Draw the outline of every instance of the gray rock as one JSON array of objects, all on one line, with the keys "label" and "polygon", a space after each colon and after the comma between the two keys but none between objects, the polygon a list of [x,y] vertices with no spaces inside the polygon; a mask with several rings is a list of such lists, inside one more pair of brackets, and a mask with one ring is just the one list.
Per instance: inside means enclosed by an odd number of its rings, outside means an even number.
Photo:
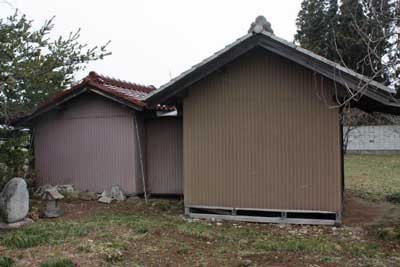
[{"label": "gray rock", "polygon": [[111,198],[112,196],[110,191],[104,190],[101,195],[101,197],[106,197]]},{"label": "gray rock", "polygon": [[99,200],[98,201],[100,202],[109,204],[110,203],[114,200],[121,201],[125,200],[126,198],[125,194],[122,191],[119,186],[112,186],[110,190],[109,191],[107,190],[103,191]]},{"label": "gray rock", "polygon": [[29,194],[25,180],[21,178],[13,178],[7,183],[0,194],[0,212],[4,220],[8,223],[14,223],[23,220],[27,216],[29,209]]},{"label": "gray rock", "polygon": [[64,184],[66,185],[58,185],[57,187],[58,191],[62,194],[70,194],[74,192],[75,190],[73,186],[74,185],[68,184]]},{"label": "gray rock", "polygon": [[111,197],[105,196],[101,196],[98,200],[98,202],[104,203],[106,204],[110,204],[113,200]]},{"label": "gray rock", "polygon": [[118,201],[122,201],[126,199],[125,195],[124,194],[122,191],[119,186],[112,186],[111,191],[110,189],[111,197],[114,199]]}]

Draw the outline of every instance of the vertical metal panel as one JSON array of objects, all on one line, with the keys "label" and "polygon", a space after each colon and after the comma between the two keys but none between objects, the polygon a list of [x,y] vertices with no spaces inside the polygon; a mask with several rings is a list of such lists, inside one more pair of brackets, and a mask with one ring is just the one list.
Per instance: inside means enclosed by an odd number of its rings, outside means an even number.
[{"label": "vertical metal panel", "polygon": [[184,175],[185,206],[193,205],[246,208],[300,210],[341,211],[341,177],[339,113],[338,109],[329,107],[325,102],[332,102],[332,83],[325,81],[321,85],[322,77],[294,63],[268,52],[256,50],[243,56],[229,64],[220,71],[193,85],[183,103]]},{"label": "vertical metal panel", "polygon": [[136,180],[137,166],[134,125],[134,111],[95,95],[87,94],[72,100],[61,109],[50,112],[42,117],[35,126],[35,167],[38,173],[38,184],[72,184],[81,190],[100,192],[114,185],[118,185],[128,193],[136,193]]},{"label": "vertical metal panel", "polygon": [[183,194],[182,163],[182,156],[183,152],[182,143],[182,122],[181,118],[175,117],[166,117],[162,118],[152,119],[146,121],[146,144],[147,166],[147,176],[149,192],[155,194]]}]

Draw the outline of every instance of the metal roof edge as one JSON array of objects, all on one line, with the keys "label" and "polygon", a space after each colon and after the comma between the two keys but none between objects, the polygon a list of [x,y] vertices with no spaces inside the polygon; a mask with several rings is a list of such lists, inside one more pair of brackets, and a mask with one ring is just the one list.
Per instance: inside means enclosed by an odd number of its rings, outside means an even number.
[{"label": "metal roof edge", "polygon": [[[276,42],[305,56],[310,57],[315,60],[349,76],[368,85],[368,92],[367,96],[371,97],[371,95],[380,96],[373,98],[377,101],[383,102],[385,104],[391,103],[397,106],[399,103],[390,98],[393,96],[393,91],[388,87],[365,76],[340,65],[339,64],[327,59],[286,40],[266,31],[262,31],[261,33],[257,33],[251,32],[239,38],[232,43],[226,46],[209,57],[203,60],[169,81],[152,92],[144,98],[144,102],[149,102],[150,104],[155,101],[156,96],[179,81],[195,72],[198,69],[206,65],[226,52],[242,43],[243,42],[253,36],[260,36],[269,38]],[[339,81],[339,78],[329,78],[344,84],[346,79],[342,77],[343,81]],[[285,57],[292,61],[293,59],[286,55]],[[268,49],[261,44],[258,45],[266,49]],[[382,101],[384,97],[388,101]]]},{"label": "metal roof edge", "polygon": [[220,50],[203,60],[197,64],[193,65],[192,67],[175,77],[165,84],[161,86],[157,89],[153,91],[145,98],[144,99],[145,102],[152,97],[162,91],[166,88],[170,86],[179,80],[195,71],[198,68],[208,63],[232,48],[244,41],[255,35],[254,33],[249,33],[237,39]]},{"label": "metal roof edge", "polygon": [[316,54],[313,52],[303,48],[282,38],[276,36],[268,32],[264,31],[261,34],[266,36],[287,46],[291,47],[299,52],[309,56],[313,58],[331,66],[356,78],[372,85],[382,90],[386,91],[390,93],[394,93],[391,89],[386,86],[363,75],[343,66],[324,57]]}]

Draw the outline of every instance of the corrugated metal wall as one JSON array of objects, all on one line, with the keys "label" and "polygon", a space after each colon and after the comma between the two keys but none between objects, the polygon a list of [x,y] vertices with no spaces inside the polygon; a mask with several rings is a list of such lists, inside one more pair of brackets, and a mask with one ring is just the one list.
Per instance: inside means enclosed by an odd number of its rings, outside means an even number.
[{"label": "corrugated metal wall", "polygon": [[183,152],[182,143],[182,119],[178,117],[163,117],[146,120],[146,141],[147,171],[148,189],[150,193],[157,194],[183,194],[182,163],[182,156]]},{"label": "corrugated metal wall", "polygon": [[139,177],[136,149],[136,137],[134,125],[134,112],[102,97],[90,94],[86,94],[73,99],[60,110],[52,111],[40,118],[34,130],[35,167],[38,174],[38,184],[72,184],[81,190],[100,192],[114,185],[119,185],[128,193],[135,193],[142,189],[137,190],[137,181],[134,177]]},{"label": "corrugated metal wall", "polygon": [[192,86],[183,102],[184,182],[185,206],[203,206],[270,209],[295,210],[341,211],[341,168],[339,111],[335,108],[330,108],[323,102],[334,99],[328,87],[333,85],[326,81],[322,90],[320,76],[294,63],[267,52],[257,50],[236,60],[224,68]]}]

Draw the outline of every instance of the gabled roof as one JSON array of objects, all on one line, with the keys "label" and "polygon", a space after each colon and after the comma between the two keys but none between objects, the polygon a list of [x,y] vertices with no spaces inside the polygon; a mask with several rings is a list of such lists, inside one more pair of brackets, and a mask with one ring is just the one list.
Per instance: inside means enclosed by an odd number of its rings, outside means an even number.
[{"label": "gabled roof", "polygon": [[262,27],[256,27],[247,34],[227,46],[181,74],[156,90],[147,95],[144,101],[149,105],[154,105],[154,103],[173,103],[178,98],[182,97],[186,88],[235,59],[254,48],[259,47],[288,59],[320,74],[356,92],[362,83],[366,89],[362,91],[363,97],[354,104],[364,110],[370,112],[378,111],[394,114],[400,114],[400,102],[394,98],[393,91],[389,88],[381,84],[325,58],[282,39],[267,31]]},{"label": "gabled roof", "polygon": [[[34,112],[15,121],[14,124],[23,124],[63,103],[64,103],[81,94],[87,92],[91,92],[102,96],[114,101],[140,111],[147,108],[144,100],[148,94],[155,90],[155,86],[147,86],[133,83],[112,78],[97,74],[97,73],[93,71],[79,83],[71,88],[61,92],[39,106]],[[156,105],[151,109],[166,111],[175,110],[175,107],[171,107],[163,105]]]}]

